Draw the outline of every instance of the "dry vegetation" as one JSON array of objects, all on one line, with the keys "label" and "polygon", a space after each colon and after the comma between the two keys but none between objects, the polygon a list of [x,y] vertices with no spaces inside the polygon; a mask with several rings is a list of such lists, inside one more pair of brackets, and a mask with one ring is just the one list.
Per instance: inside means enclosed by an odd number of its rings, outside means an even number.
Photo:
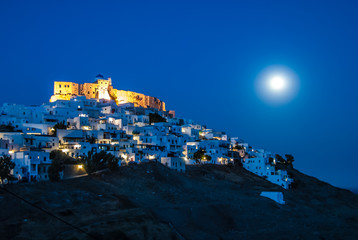
[{"label": "dry vegetation", "polygon": [[[122,167],[117,171],[94,177],[86,177],[54,183],[48,182],[7,186],[8,190],[65,221],[66,223],[28,204],[5,191],[0,189],[0,239],[358,239],[358,196],[346,190],[339,189],[292,169],[291,174],[299,180],[296,189],[286,191],[239,167],[215,166],[210,165],[188,167],[187,173],[183,174],[172,171],[159,164],[141,164],[143,165]],[[260,191],[283,191],[287,205],[278,205],[274,201],[259,196]]]}]

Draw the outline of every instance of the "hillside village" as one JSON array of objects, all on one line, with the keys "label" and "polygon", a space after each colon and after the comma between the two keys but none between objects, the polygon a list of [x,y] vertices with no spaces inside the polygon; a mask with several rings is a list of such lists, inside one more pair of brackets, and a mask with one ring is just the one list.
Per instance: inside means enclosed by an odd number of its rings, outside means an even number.
[{"label": "hillside village", "polygon": [[[51,152],[58,149],[74,160],[72,164],[72,169],[82,169],[81,159],[88,155],[104,151],[113,155],[118,161],[118,165],[128,165],[155,161],[179,172],[185,172],[187,165],[205,164],[230,165],[242,164],[245,169],[267,180],[284,188],[288,189],[293,181],[288,175],[286,170],[278,169],[276,155],[262,149],[256,149],[237,137],[232,137],[223,132],[218,132],[192,120],[175,117],[175,112],[165,110],[165,103],[156,98],[132,92],[113,89],[111,78],[105,79],[102,75],[98,75],[94,83],[86,84],[77,84],[70,82],[55,82],[54,93],[50,102],[37,106],[29,106],[5,103],[1,108],[0,125],[0,155],[10,155],[15,165],[11,172],[12,179],[7,179],[2,182],[12,181],[16,182],[27,181],[32,182],[49,180],[48,168],[52,165]],[[67,173],[61,172],[60,178],[65,178]]]}]

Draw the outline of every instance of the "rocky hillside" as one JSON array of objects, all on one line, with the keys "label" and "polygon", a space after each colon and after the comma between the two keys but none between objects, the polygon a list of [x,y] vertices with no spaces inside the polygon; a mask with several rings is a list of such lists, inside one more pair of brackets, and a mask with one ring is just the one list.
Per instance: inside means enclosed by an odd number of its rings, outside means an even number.
[{"label": "rocky hillside", "polygon": [[[346,190],[339,189],[294,170],[290,172],[298,181],[295,189],[286,191],[239,167],[217,166],[209,165],[188,167],[186,173],[177,173],[157,163],[121,167],[117,172],[108,172],[99,176],[78,178],[55,183],[47,182],[32,184],[10,185],[0,191],[0,239],[358,239],[358,196]],[[282,191],[287,205],[280,205],[269,199],[259,196],[262,191]]]}]

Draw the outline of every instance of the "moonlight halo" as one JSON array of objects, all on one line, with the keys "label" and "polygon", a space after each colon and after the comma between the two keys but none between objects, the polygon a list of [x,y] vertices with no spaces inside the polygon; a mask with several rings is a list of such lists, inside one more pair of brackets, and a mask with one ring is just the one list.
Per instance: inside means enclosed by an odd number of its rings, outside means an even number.
[{"label": "moonlight halo", "polygon": [[270,88],[275,91],[280,91],[284,90],[286,84],[285,81],[286,81],[285,78],[284,78],[280,76],[276,76],[272,77],[269,81],[270,81],[269,85],[270,83]]},{"label": "moonlight halo", "polygon": [[299,87],[299,81],[297,76],[292,70],[287,67],[283,66],[276,65],[268,67],[261,71],[257,78],[255,83],[255,87],[258,97],[266,103],[270,105],[274,105],[276,106],[285,104],[292,100],[297,94]]}]

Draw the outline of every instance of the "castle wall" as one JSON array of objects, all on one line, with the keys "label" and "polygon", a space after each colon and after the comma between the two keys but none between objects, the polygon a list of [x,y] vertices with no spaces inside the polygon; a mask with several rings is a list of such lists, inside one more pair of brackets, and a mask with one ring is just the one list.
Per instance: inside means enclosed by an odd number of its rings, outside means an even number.
[{"label": "castle wall", "polygon": [[78,95],[79,93],[79,84],[71,82],[55,82],[54,85],[54,95],[73,95],[71,94]]},{"label": "castle wall", "polygon": [[143,95],[145,94],[137,93],[136,92],[121,90],[113,89],[110,93],[115,100],[117,104],[128,103],[126,102],[133,103],[135,107],[154,108],[159,109],[157,110],[165,111],[165,103],[154,97]]},{"label": "castle wall", "polygon": [[57,100],[70,100],[71,96],[76,95],[76,96],[79,95],[79,84],[71,82],[54,82],[54,94],[51,98],[50,101],[53,102]]},{"label": "castle wall", "polygon": [[49,101],[53,102],[59,100],[70,100],[72,96],[84,95],[88,99],[114,99],[117,104],[129,103],[133,103],[135,107],[154,108],[159,109],[157,110],[165,111],[165,103],[154,97],[148,96],[143,94],[130,91],[120,90],[114,89],[111,83],[111,78],[106,79],[99,79],[94,83],[88,83],[80,84],[69,82],[54,82],[54,94]]},{"label": "castle wall", "polygon": [[97,98],[96,93],[97,93],[98,85],[99,84],[93,83],[83,83],[85,84],[81,84],[81,89],[80,94],[86,96],[87,99],[96,98]]}]

